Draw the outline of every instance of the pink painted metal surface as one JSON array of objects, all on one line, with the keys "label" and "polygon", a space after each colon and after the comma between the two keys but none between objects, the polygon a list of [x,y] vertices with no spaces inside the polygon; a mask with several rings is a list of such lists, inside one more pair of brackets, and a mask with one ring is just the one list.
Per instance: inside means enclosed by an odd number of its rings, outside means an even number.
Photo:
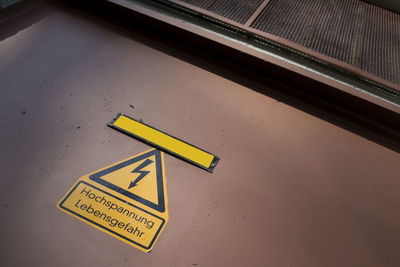
[{"label": "pink painted metal surface", "polygon": [[[45,13],[0,42],[0,108],[1,166],[0,209],[2,216],[0,223],[1,257],[3,266],[308,266],[398,266],[400,241],[399,187],[400,159],[399,154],[276,100],[147,46],[151,41],[131,35],[98,20],[57,7],[50,7]],[[146,145],[111,129],[106,125],[117,111],[129,114],[183,139],[197,144],[219,155],[221,159],[213,175],[166,154],[165,163],[170,220],[152,252],[145,254],[57,210],[55,204],[80,176],[148,149]]]}]

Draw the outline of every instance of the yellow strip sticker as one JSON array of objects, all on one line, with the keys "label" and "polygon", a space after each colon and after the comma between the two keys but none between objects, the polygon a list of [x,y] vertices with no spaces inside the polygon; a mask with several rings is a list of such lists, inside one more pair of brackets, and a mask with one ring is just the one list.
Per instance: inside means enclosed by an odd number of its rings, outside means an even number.
[{"label": "yellow strip sticker", "polygon": [[213,171],[219,159],[218,157],[197,147],[154,128],[127,116],[122,114],[118,114],[117,117],[108,125],[146,142],[152,145],[177,156],[198,166],[211,172]]}]

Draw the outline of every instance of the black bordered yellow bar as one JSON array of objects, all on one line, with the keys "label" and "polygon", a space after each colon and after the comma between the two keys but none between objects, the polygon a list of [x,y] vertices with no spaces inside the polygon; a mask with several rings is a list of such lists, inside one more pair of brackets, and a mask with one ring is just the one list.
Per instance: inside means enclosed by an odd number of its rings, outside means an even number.
[{"label": "black bordered yellow bar", "polygon": [[161,131],[151,126],[120,113],[107,125],[143,141],[153,146],[170,153],[212,173],[219,160],[218,157],[208,152],[186,142]]}]

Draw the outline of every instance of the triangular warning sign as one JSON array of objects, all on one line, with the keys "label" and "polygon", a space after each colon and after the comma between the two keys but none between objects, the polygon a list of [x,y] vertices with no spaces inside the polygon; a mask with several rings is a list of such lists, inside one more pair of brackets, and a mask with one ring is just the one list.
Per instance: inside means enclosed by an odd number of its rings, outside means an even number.
[{"label": "triangular warning sign", "polygon": [[116,164],[89,176],[90,179],[102,185],[136,201],[157,211],[161,212],[165,212],[164,183],[164,170],[163,161],[159,150],[154,149],[124,161]]}]

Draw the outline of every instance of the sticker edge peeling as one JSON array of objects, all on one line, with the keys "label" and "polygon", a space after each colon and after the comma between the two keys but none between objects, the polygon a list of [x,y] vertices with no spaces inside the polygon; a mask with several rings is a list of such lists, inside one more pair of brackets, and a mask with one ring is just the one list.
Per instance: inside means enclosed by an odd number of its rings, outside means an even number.
[{"label": "sticker edge peeling", "polygon": [[[167,223],[168,218],[163,218],[144,209],[136,205],[126,201],[121,200],[116,196],[108,192],[102,190],[85,180],[86,176],[82,176],[84,177],[79,178],[67,192],[56,205],[56,208],[62,212],[75,218],[87,224],[88,225],[116,238],[121,241],[142,251],[148,253],[152,250],[156,242],[160,236],[164,229]],[[153,216],[158,219],[162,221],[162,222],[157,232],[150,243],[147,247],[124,236],[122,236],[115,232],[93,221],[82,215],[78,214],[73,211],[62,205],[74,191],[81,183],[85,184],[92,187],[97,190],[107,194],[125,203]]]},{"label": "sticker edge peeling", "polygon": [[[213,174],[213,171],[217,165],[220,159],[218,156],[187,142],[183,140],[158,129],[139,120],[133,118],[129,116],[122,113],[118,113],[107,125],[110,127],[130,136],[147,144],[179,158],[185,161],[205,170]],[[140,124],[150,128],[158,132],[170,137],[183,143],[194,148],[206,153],[213,157],[208,167],[186,157],[178,153],[166,148],[165,147],[153,142],[130,131],[122,128],[114,124],[121,116],[132,120]]]}]

